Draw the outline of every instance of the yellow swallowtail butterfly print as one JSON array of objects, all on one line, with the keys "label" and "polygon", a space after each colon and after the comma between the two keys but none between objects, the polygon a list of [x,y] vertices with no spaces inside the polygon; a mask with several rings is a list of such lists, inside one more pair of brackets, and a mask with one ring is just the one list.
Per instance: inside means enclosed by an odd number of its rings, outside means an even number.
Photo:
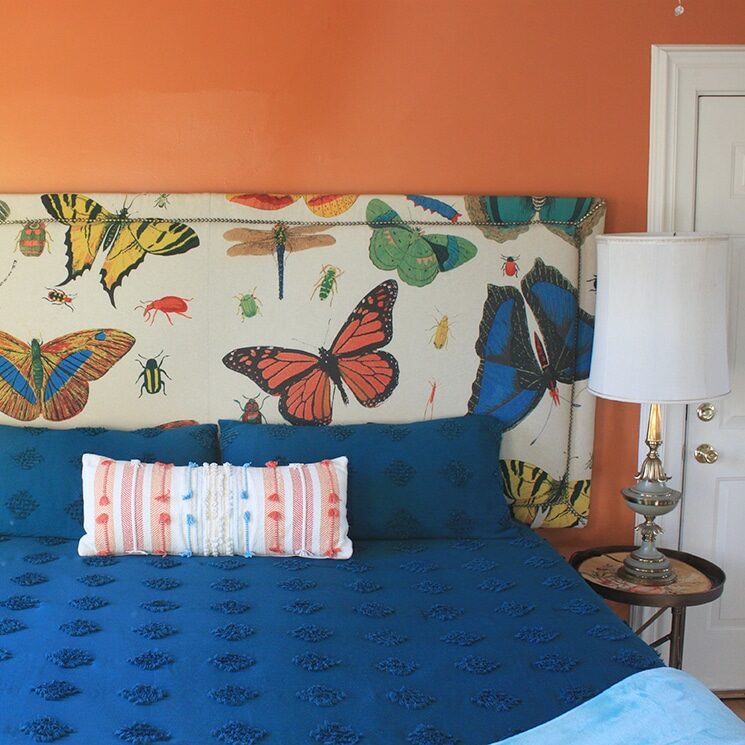
[{"label": "yellow swallowtail butterfly print", "polygon": [[500,465],[506,496],[514,517],[519,521],[535,527],[563,528],[568,527],[580,527],[586,524],[589,511],[590,479],[572,481],[565,476],[556,480],[544,470],[533,464],[517,460],[501,460]]},{"label": "yellow swallowtail butterfly print", "polygon": [[199,238],[193,229],[182,223],[159,219],[131,220],[126,204],[118,213],[111,212],[84,194],[42,194],[41,200],[44,207],[53,218],[69,226],[65,238],[67,257],[67,277],[61,284],[65,284],[77,278],[92,266],[99,252],[107,254],[100,271],[101,283],[114,306],[114,293],[126,276],[140,265],[147,254],[166,256],[184,253],[199,245]]}]

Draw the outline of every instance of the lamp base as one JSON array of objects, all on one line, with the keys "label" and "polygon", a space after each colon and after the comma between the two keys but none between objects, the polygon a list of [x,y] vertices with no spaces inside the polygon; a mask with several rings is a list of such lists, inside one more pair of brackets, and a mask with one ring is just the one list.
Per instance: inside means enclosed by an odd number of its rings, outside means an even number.
[{"label": "lamp base", "polygon": [[644,522],[635,527],[641,536],[641,545],[628,555],[618,573],[621,578],[637,584],[665,586],[677,580],[669,559],[657,549],[655,544],[657,536],[664,531],[655,521],[655,517],[666,514],[676,508],[681,496],[681,492],[667,488],[663,483],[639,480],[634,487],[623,489],[622,493],[627,504],[633,511],[644,517]]},{"label": "lamp base", "polygon": [[666,482],[669,478],[665,472],[658,451],[662,441],[660,404],[654,403],[650,408],[646,440],[648,452],[636,476],[637,482],[634,486],[623,489],[622,494],[629,508],[644,518],[644,522],[636,527],[642,537],[641,545],[625,558],[623,565],[618,572],[621,578],[637,584],[663,586],[675,582],[676,578],[669,559],[657,550],[655,543],[657,536],[663,532],[663,528],[655,523],[655,518],[670,512],[676,507],[681,497],[681,493],[666,486]]},{"label": "lamp base", "polygon": [[677,576],[672,567],[670,560],[656,549],[653,544],[643,543],[639,548],[629,554],[624,560],[623,564],[618,571],[619,577],[627,581],[637,584],[656,586],[670,585],[676,581]]}]

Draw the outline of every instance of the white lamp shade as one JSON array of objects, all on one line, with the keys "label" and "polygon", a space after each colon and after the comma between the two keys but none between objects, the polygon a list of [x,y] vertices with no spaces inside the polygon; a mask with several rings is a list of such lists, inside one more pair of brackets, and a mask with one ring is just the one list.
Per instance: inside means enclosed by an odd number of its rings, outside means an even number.
[{"label": "white lamp shade", "polygon": [[727,351],[727,279],[728,237],[724,235],[684,234],[641,234],[604,234],[598,237],[597,304],[589,389],[596,396],[622,401],[657,403],[688,403],[723,396],[730,391]]}]

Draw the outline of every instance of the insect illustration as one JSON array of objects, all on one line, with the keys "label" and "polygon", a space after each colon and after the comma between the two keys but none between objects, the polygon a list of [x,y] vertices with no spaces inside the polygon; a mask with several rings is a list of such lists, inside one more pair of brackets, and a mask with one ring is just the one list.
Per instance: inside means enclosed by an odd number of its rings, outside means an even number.
[{"label": "insect illustration", "polygon": [[162,424],[157,426],[156,429],[161,430],[175,429],[183,427],[195,426],[199,424],[196,420],[190,419],[184,420],[176,420],[168,422]]},{"label": "insect illustration", "polygon": [[153,325],[158,313],[162,313],[166,318],[170,325],[174,325],[170,314],[175,314],[191,320],[192,317],[186,314],[189,308],[188,304],[194,298],[184,298],[177,296],[165,296],[158,299],[147,301],[140,301],[140,304],[133,309],[143,309],[143,316],[146,321]]},{"label": "insect illustration", "polygon": [[261,313],[260,308],[261,302],[256,296],[256,288],[251,292],[235,296],[238,301],[238,312],[241,316],[241,320],[243,321],[248,318],[251,318]]},{"label": "insect illustration", "polygon": [[46,229],[46,224],[42,221],[29,221],[24,224],[18,236],[17,241],[16,250],[20,250],[22,255],[30,257],[39,257],[43,252],[45,248],[50,251],[51,238]]},{"label": "insect illustration", "polygon": [[264,391],[279,398],[278,408],[281,415],[292,424],[324,425],[331,423],[333,406],[332,383],[346,405],[349,401],[347,387],[364,407],[375,407],[387,399],[398,385],[399,369],[397,360],[390,354],[379,350],[391,341],[393,334],[393,308],[399,287],[395,281],[389,279],[374,288],[359,302],[339,331],[329,349],[320,347],[318,355],[295,349],[273,346],[257,346],[234,349],[222,359],[227,367],[248,377]]},{"label": "insect illustration", "polygon": [[439,320],[436,319],[436,325],[428,329],[433,332],[430,341],[437,350],[442,349],[446,347],[448,343],[451,334],[450,329],[450,321],[448,315],[442,313],[438,310],[440,314]]},{"label": "insect illustration", "polygon": [[432,420],[434,416],[434,406],[437,389],[437,381],[429,381],[430,389],[428,394],[424,412],[423,420]]},{"label": "insect illustration", "polygon": [[[514,287],[489,285],[476,348],[480,363],[468,407],[469,413],[488,414],[497,418],[505,430],[512,428],[536,407],[547,391],[556,406],[560,401],[558,383],[570,384],[589,377],[594,318],[579,307],[576,290],[556,268],[546,265],[539,257],[530,271],[521,281],[522,294]],[[525,302],[534,313],[543,341],[537,332],[533,334],[535,350],[531,344]]]},{"label": "insect illustration", "polygon": [[241,421],[245,423],[258,424],[265,423],[266,419],[261,412],[264,404],[269,396],[264,398],[260,405],[257,399],[244,396],[244,402],[237,400],[234,401],[240,406],[242,412]]},{"label": "insect illustration", "polygon": [[517,278],[519,275],[519,266],[517,262],[520,258],[519,256],[515,256],[507,255],[509,256],[502,255],[501,257],[503,261],[502,270],[503,275]]},{"label": "insect illustration", "polygon": [[169,206],[170,202],[169,197],[171,196],[167,193],[159,193],[154,201],[154,206],[159,208],[164,209]]},{"label": "insect illustration", "polygon": [[441,271],[449,271],[463,264],[473,258],[477,252],[476,246],[466,239],[450,235],[424,235],[418,230],[404,223],[400,216],[382,200],[372,198],[367,208],[366,219],[373,231],[369,249],[370,257],[374,265],[380,269],[390,271],[397,270],[401,280],[412,286],[422,287],[432,282]]},{"label": "insect illustration", "polygon": [[12,275],[17,266],[18,262],[15,258],[12,263],[10,268],[5,276],[0,281],[0,286],[4,285]]},{"label": "insect illustration", "polygon": [[344,274],[343,270],[336,266],[328,264],[321,267],[320,276],[318,280],[315,284],[311,296],[311,301],[317,291],[320,299],[322,301],[331,296],[332,302],[337,290],[338,278]]},{"label": "insect illustration", "polygon": [[146,359],[142,355],[138,355],[138,362],[142,369],[141,373],[137,376],[137,382],[142,378],[142,383],[140,389],[140,399],[144,392],[153,395],[162,391],[166,396],[166,386],[164,377],[171,381],[171,378],[162,367],[164,360],[169,357],[161,352],[153,358]]},{"label": "insect illustration", "polygon": [[458,212],[450,205],[436,198],[420,195],[406,195],[407,199],[417,206],[421,207],[425,210],[439,215],[454,223],[457,222],[462,215]]},{"label": "insect illustration", "polygon": [[146,219],[131,221],[126,203],[118,213],[112,213],[87,196],[75,194],[46,194],[41,197],[42,204],[52,217],[68,226],[65,238],[67,254],[67,277],[61,284],[65,284],[75,279],[91,268],[99,252],[107,254],[100,271],[101,283],[114,307],[114,293],[126,276],[139,266],[148,254],[164,256],[181,254],[199,246],[199,238],[193,229],[184,224],[167,220]]},{"label": "insect illustration", "polygon": [[227,250],[228,256],[256,256],[275,255],[278,269],[278,295],[280,300],[284,298],[285,253],[332,245],[336,242],[333,236],[326,234],[319,234],[327,228],[323,225],[299,226],[289,227],[280,222],[269,230],[242,228],[231,229],[223,235],[227,241],[239,241]]},{"label": "insect illustration", "polygon": [[586,237],[604,214],[604,203],[600,200],[587,198],[480,196],[465,196],[466,210],[471,220],[477,223],[495,223],[477,226],[486,237],[501,243],[514,239],[528,230],[533,222],[543,224],[548,230],[573,245],[581,245]]},{"label": "insect illustration", "polygon": [[335,217],[345,212],[353,206],[357,199],[357,195],[323,195],[319,194],[299,195],[265,194],[238,194],[228,196],[229,201],[246,206],[264,210],[278,210],[293,204],[302,198],[310,211],[317,216],[327,218]]},{"label": "insect illustration", "polygon": [[565,475],[557,480],[536,465],[518,460],[500,460],[500,466],[506,495],[515,519],[535,527],[549,527],[553,528],[580,527],[587,523],[590,495],[590,479],[572,481]]},{"label": "insect illustration", "polygon": [[76,295],[70,295],[63,291],[57,288],[47,288],[48,292],[44,299],[53,304],[67,307],[74,311],[73,301]]},{"label": "insect illustration", "polygon": [[68,334],[43,343],[36,339],[27,344],[0,330],[0,411],[17,420],[30,421],[40,416],[50,421],[62,421],[74,417],[84,409],[89,397],[89,383],[102,377],[129,351],[135,342],[134,337],[123,331],[112,329],[91,329]]},{"label": "insect illustration", "polygon": [[[10,206],[4,201],[0,199],[0,223],[5,221],[10,215]],[[0,286],[5,284],[13,273],[17,265],[17,259],[14,259],[9,270],[5,276],[0,282]]]}]

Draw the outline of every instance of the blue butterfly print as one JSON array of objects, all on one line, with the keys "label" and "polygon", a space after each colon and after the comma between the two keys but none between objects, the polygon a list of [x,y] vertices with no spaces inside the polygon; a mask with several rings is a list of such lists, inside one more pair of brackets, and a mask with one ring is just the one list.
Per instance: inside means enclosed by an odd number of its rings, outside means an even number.
[{"label": "blue butterfly print", "polygon": [[580,245],[604,213],[602,201],[588,197],[572,198],[565,197],[467,196],[465,200],[468,214],[473,221],[491,223],[480,228],[486,237],[501,243],[514,239],[528,230],[533,223],[537,222],[544,225],[548,230],[573,245]]},{"label": "blue butterfly print", "polygon": [[[547,265],[539,258],[521,283],[522,295],[515,287],[489,285],[476,350],[481,361],[468,406],[469,413],[493,415],[505,430],[513,428],[537,406],[547,391],[555,405],[559,405],[558,383],[570,384],[589,376],[594,324],[594,318],[579,307],[576,288],[554,267]],[[525,305],[526,300],[535,316],[540,332],[533,335],[534,348],[530,338]]]}]

